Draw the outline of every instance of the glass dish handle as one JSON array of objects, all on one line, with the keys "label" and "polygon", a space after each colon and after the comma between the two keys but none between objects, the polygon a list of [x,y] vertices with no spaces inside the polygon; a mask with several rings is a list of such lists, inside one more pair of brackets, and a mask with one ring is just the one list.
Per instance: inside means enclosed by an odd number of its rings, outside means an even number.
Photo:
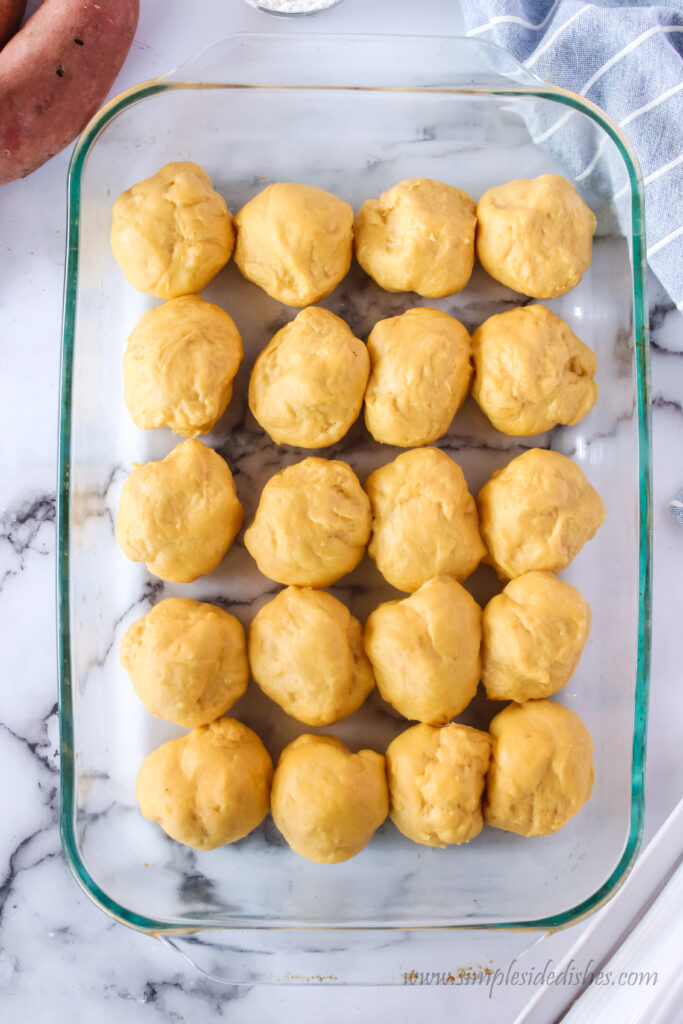
[{"label": "glass dish handle", "polygon": [[190,933],[160,933],[156,937],[207,978],[222,984],[253,984],[402,985],[493,986],[500,984],[498,978],[512,963],[517,970],[530,952],[546,938],[547,932],[492,932],[484,929],[465,932],[450,929],[403,930],[391,929],[252,929],[238,930],[206,929]]},{"label": "glass dish handle", "polygon": [[[234,87],[272,85],[302,88],[324,84],[323,88],[355,88],[396,89],[395,57],[391,37],[380,35],[337,35],[333,37],[308,33],[233,34],[218,40],[159,80],[171,84]],[[494,89],[498,86],[509,90],[511,86],[554,91],[554,87],[532,73],[501,47],[485,40],[462,37],[438,37],[401,37],[402,51],[407,48],[410,54],[408,79],[403,66],[400,73],[401,88]],[[333,46],[335,57],[331,62],[329,49]]]}]

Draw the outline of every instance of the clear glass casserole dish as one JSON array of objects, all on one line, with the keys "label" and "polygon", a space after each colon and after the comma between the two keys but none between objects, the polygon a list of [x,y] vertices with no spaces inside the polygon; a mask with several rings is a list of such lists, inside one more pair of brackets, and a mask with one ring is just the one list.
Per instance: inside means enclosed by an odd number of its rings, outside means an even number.
[{"label": "clear glass casserole dish", "polygon": [[[492,44],[462,39],[258,35],[227,37],[178,71],[118,96],[93,119],[74,151],[68,182],[69,213],[61,398],[58,589],[61,733],[61,829],[65,854],[77,879],[97,904],[120,921],[153,934],[195,933],[195,947],[212,942],[210,929],[220,929],[221,948],[241,951],[230,980],[283,977],[271,966],[247,965],[248,952],[312,950],[314,933],[327,950],[410,929],[559,928],[600,907],[625,877],[637,851],[643,816],[643,780],[650,642],[650,438],[648,348],[644,276],[644,216],[639,170],[627,142],[601,111],[583,99],[540,82]],[[530,446],[551,447],[575,458],[606,503],[607,522],[563,576],[578,587],[594,609],[592,634],[576,674],[557,698],[579,711],[595,741],[596,783],[592,799],[574,820],[556,836],[530,840],[487,828],[473,843],[441,850],[411,844],[388,821],[361,855],[333,868],[307,863],[288,849],[269,819],[243,842],[199,854],[172,842],[138,813],[134,791],[136,769],[151,748],[184,731],[151,717],[137,700],[117,657],[124,629],[165,595],[217,600],[247,624],[275,586],[256,571],[239,538],[217,571],[191,585],[163,584],[119,553],[113,530],[120,488],[133,463],[162,457],[179,441],[167,430],[137,431],[123,403],[122,358],[126,337],[143,311],[157,303],[129,287],[110,253],[110,207],[120,192],[170,160],[192,159],[205,167],[233,212],[271,180],[301,181],[328,189],[357,206],[403,178],[422,175],[452,182],[477,197],[494,183],[549,172],[572,174],[530,137],[534,126],[568,111],[573,117],[555,133],[578,131],[594,137],[611,189],[583,193],[598,217],[593,263],[578,288],[549,303],[597,353],[600,399],[582,423],[531,439],[505,437],[491,428],[470,398],[438,445],[460,462],[474,493],[497,468]],[[243,280],[232,261],[202,294],[229,309],[245,340],[245,357],[228,412],[207,440],[231,465],[249,524],[263,483],[277,469],[310,453],[272,444],[248,413],[245,387],[257,352],[294,313]],[[478,266],[463,293],[437,302],[382,292],[356,267],[323,304],[344,318],[361,338],[377,320],[417,305],[438,305],[473,329],[487,317],[526,301],[490,279]],[[252,683],[232,714],[257,729],[274,756],[305,727],[281,713]],[[404,725],[376,696],[350,718],[325,731],[381,751]],[[332,589],[362,619],[391,592],[367,559]],[[323,453],[348,460],[362,478],[398,451],[378,446],[358,422],[344,441]],[[500,588],[491,570],[482,567],[467,584],[482,603]],[[496,706],[478,698],[459,720],[485,727]],[[615,200],[624,191],[632,200],[626,229],[620,226]],[[384,968],[359,980],[388,980]]]}]

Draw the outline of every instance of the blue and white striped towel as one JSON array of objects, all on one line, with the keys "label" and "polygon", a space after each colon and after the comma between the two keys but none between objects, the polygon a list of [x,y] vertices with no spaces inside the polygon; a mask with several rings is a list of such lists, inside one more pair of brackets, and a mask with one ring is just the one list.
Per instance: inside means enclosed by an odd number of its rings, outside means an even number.
[{"label": "blue and white striped towel", "polygon": [[[595,101],[625,130],[638,156],[645,184],[648,261],[678,307],[683,309],[683,0],[672,0],[660,5],[643,0],[604,0],[599,4],[573,0],[461,0],[469,36],[497,42],[536,75]],[[572,110],[552,116],[546,124],[532,126],[535,141],[558,155],[578,180],[599,189],[599,156],[593,142],[578,131],[556,132],[561,125],[571,127]]]}]

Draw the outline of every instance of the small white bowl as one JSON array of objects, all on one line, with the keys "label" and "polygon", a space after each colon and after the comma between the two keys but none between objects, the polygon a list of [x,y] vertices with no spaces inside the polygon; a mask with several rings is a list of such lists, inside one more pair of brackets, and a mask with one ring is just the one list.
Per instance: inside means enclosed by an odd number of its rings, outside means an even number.
[{"label": "small white bowl", "polygon": [[313,15],[322,13],[338,5],[343,0],[285,0],[288,9],[270,7],[269,3],[276,4],[279,0],[244,0],[248,5],[264,13],[278,17],[295,17],[305,15]]}]

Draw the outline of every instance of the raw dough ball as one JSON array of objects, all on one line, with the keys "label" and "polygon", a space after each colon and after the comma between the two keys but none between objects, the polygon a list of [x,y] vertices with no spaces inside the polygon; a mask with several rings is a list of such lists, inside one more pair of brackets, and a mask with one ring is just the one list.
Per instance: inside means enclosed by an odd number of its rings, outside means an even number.
[{"label": "raw dough ball", "polygon": [[533,435],[548,431],[558,424],[571,425],[578,423],[594,406],[598,395],[598,385],[593,380],[596,370],[596,354],[574,334],[566,323],[544,306],[536,305],[516,309],[490,317],[473,334],[475,373],[472,395],[495,428],[509,435]]},{"label": "raw dough ball", "polygon": [[143,314],[129,338],[124,358],[125,401],[135,423],[141,430],[167,426],[180,435],[190,437],[210,431],[223,414],[232,396],[232,383],[243,357],[242,339],[232,319],[222,308],[193,295],[176,298]]},{"label": "raw dough ball", "polygon": [[386,750],[386,757],[390,799],[390,816],[397,828],[413,842],[439,847],[467,842],[477,836],[483,827],[481,801],[490,759],[491,740],[488,733],[454,723],[438,729],[422,723],[410,727],[395,738]]},{"label": "raw dough ball", "polygon": [[520,576],[508,583],[503,592],[490,600],[483,613],[482,679],[489,699],[522,701],[550,696],[565,685],[575,670],[590,631],[591,609],[576,589],[550,573],[534,571]]},{"label": "raw dough ball", "polygon": [[207,724],[222,716],[246,691],[249,674],[243,626],[234,616],[214,605],[184,598],[171,598],[162,601],[130,626],[123,638],[120,649],[120,660],[130,677],[136,693],[150,713],[179,725],[190,728]]},{"label": "raw dough ball", "polygon": [[286,183],[277,183],[267,187],[244,205],[235,218],[237,233],[235,261],[244,276],[265,290],[272,298],[291,306],[305,306],[319,301],[331,292],[348,272],[351,263],[353,213],[349,205],[330,193],[314,186]]},{"label": "raw dough ball", "polygon": [[301,735],[282,751],[273,779],[272,798],[272,814],[276,825],[294,851],[305,858],[319,863],[332,864],[348,860],[365,848],[388,814],[388,795],[384,757],[372,750],[362,750],[354,754],[339,740],[331,736]]},{"label": "raw dough ball", "polygon": [[365,648],[370,659],[381,696],[406,718],[441,726],[465,709],[475,695],[480,675],[481,609],[468,592],[451,577],[443,576],[428,581],[407,598],[380,604],[369,616],[365,629]]},{"label": "raw dough ball", "polygon": [[243,512],[228,464],[215,452],[197,440],[187,440],[176,446],[163,460],[135,466],[123,487],[116,525],[116,536],[123,552],[130,560],[144,562],[150,572],[164,580],[186,583],[214,570],[225,555],[242,523]]},{"label": "raw dough ball", "polygon": [[514,459],[505,467],[495,472],[479,493],[478,502],[482,536],[488,550],[487,561],[494,567],[501,579],[510,579],[532,570],[560,571],[566,568],[585,543],[593,537],[604,520],[605,513],[602,501],[579,467],[564,455],[553,451],[531,449]]},{"label": "raw dough ball", "polygon": [[156,174],[136,184],[122,194],[114,203],[111,236],[112,251],[125,276],[134,287],[162,299],[168,299],[200,291],[229,260],[234,244],[234,233],[230,212],[223,198],[213,189],[210,178],[200,166],[191,162],[173,162],[167,164]]},{"label": "raw dough ball", "polygon": [[308,588],[288,587],[263,607],[254,618],[249,632],[249,659],[253,676],[261,689],[287,713],[300,721],[313,726],[326,726],[348,716],[362,704],[374,686],[372,670],[363,648],[363,631],[358,621],[338,599],[324,592]]},{"label": "raw dough ball", "polygon": [[370,502],[352,469],[346,462],[309,457],[279,472],[265,484],[253,522],[244,534],[245,545],[263,574],[279,583],[325,588],[356,567],[363,555],[370,531]]},{"label": "raw dough ball", "polygon": [[554,833],[564,826],[590,798],[594,777],[592,757],[593,745],[587,729],[576,713],[550,700],[540,700],[510,705],[492,719],[490,729],[493,744],[484,809],[484,818],[487,824],[526,836],[538,836]]},{"label": "raw dough ball", "polygon": [[441,297],[458,292],[465,287],[471,275],[474,262],[474,242],[476,222],[474,202],[468,194],[455,187],[431,179],[413,178],[401,182],[375,199],[367,200],[357,212],[354,228],[356,258],[363,269],[384,289],[391,292],[412,291],[427,297]]},{"label": "raw dough ball", "polygon": [[319,448],[333,444],[344,436],[360,413],[371,361],[364,343],[355,337],[344,321],[321,307],[310,307],[300,311],[293,321],[278,331],[256,360],[249,385],[249,404],[253,415],[276,443],[312,448]]},{"label": "raw dough ball", "polygon": [[365,420],[368,430],[377,441],[403,447],[413,447],[432,443],[446,432],[455,414],[467,396],[472,375],[471,340],[467,331],[458,320],[438,310],[420,307],[409,310],[402,315],[379,321],[369,335],[368,346],[372,367],[365,397]]},{"label": "raw dough ball", "polygon": [[486,553],[480,534],[477,510],[461,469],[446,453],[434,448],[420,448],[399,455],[394,461],[378,469],[369,476],[365,485],[372,504],[373,516],[373,535],[367,550],[385,579],[399,590],[412,592],[434,576],[448,574],[461,581],[472,573]]},{"label": "raw dough ball", "polygon": [[137,774],[136,794],[143,816],[159,825],[173,839],[200,850],[210,850],[242,838],[259,825],[268,812],[270,788],[273,772],[271,759],[257,734],[235,719],[223,718],[196,729],[183,737],[166,742],[147,756]]},{"label": "raw dough ball", "polygon": [[577,285],[591,262],[592,242],[596,221],[594,214],[579,196],[574,186],[563,177],[547,174],[534,179],[520,179],[490,189],[482,195],[477,205],[477,256],[486,271],[496,280],[514,290],[535,298],[552,298],[562,295]]}]

